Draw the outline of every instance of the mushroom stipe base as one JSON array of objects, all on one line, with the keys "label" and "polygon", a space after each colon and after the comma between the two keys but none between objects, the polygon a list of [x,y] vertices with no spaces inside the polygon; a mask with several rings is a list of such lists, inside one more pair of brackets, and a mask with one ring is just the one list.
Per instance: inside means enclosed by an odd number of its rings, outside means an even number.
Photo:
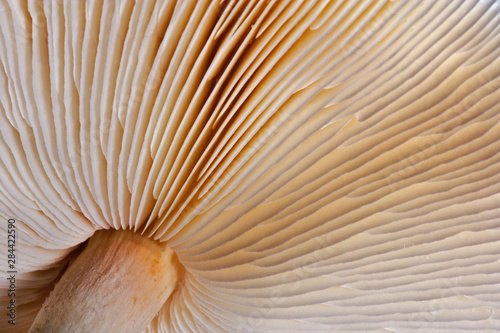
[{"label": "mushroom stipe base", "polygon": [[141,332],[153,318],[165,303],[176,287],[182,268],[173,251],[165,245],[129,231],[96,231],[80,255],[70,265],[44,303],[33,323],[29,332]]}]

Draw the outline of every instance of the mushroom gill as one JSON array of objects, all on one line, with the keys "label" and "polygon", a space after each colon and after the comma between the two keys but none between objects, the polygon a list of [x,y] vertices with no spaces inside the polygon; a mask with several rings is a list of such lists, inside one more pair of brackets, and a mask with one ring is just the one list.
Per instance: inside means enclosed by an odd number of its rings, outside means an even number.
[{"label": "mushroom gill", "polygon": [[[499,1],[362,1],[296,0],[74,1],[0,0],[0,248],[6,258],[0,261],[0,298],[2,306],[15,301],[15,327],[8,312],[0,322],[0,331],[27,332],[41,310],[31,331],[115,332],[454,332],[461,330],[491,332],[500,326],[500,14]],[[79,282],[86,271],[92,277],[100,259],[110,264],[102,273],[129,266],[127,272],[106,275],[100,283]],[[53,329],[49,326],[69,304],[81,312]],[[129,239],[148,254],[112,244],[108,239]],[[160,271],[168,277],[162,288],[146,282]],[[148,286],[148,291],[131,291],[122,278],[131,276],[130,287]],[[15,246],[8,242],[8,231],[15,228]],[[11,276],[15,276],[15,297],[10,296]],[[106,323],[92,319],[104,310]],[[139,328],[131,325],[139,317],[145,322]],[[15,266],[9,266],[8,254],[15,255]],[[145,304],[152,307],[141,312],[133,310]]]}]

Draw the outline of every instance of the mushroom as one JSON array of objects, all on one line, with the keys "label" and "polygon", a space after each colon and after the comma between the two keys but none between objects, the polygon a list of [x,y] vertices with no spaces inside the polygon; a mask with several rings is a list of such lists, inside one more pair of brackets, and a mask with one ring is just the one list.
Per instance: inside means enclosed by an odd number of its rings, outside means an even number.
[{"label": "mushroom", "polygon": [[4,0],[0,2],[0,232],[2,253],[12,255],[1,261],[0,300],[9,307],[0,324],[0,331],[31,332],[336,332],[359,331],[412,332],[493,331],[500,326],[500,5],[499,1],[194,1],[69,1]]}]

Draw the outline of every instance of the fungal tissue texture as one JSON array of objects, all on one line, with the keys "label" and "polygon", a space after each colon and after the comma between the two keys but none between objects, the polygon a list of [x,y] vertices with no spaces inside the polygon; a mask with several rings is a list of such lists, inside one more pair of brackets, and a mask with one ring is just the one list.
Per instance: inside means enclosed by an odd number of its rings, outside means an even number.
[{"label": "fungal tissue texture", "polygon": [[9,304],[8,219],[16,220],[16,328],[0,315],[0,331],[26,332],[59,275],[64,271],[73,251],[100,229],[129,230],[167,244],[184,268],[183,279],[144,332],[494,332],[500,328],[500,1],[398,0],[186,0],[182,1],[0,0],[0,251],[0,305]]}]

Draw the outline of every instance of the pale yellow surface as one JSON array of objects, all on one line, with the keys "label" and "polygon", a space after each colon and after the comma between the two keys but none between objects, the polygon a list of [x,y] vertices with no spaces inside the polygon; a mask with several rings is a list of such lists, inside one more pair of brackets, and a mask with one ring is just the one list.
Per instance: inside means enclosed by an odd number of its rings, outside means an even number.
[{"label": "pale yellow surface", "polygon": [[[0,0],[0,220],[17,219],[19,329],[28,328],[70,251],[101,229],[129,229],[164,242],[175,251],[186,270],[185,284],[169,299],[147,330],[151,332],[454,332],[461,330],[492,332],[500,326],[500,2],[496,1],[327,1],[143,1],[36,1]],[[0,251],[7,252],[6,232],[0,232]],[[6,300],[6,279],[0,281],[0,302]],[[7,260],[0,260],[0,271],[7,272]]]}]

